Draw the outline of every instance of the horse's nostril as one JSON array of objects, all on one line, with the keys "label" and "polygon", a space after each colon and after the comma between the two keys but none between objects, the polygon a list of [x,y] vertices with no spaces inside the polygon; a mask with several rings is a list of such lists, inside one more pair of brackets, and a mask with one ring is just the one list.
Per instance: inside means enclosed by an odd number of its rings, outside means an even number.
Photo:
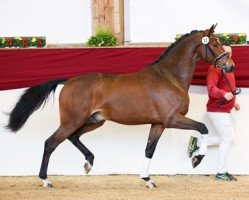
[{"label": "horse's nostril", "polygon": [[230,70],[231,73],[234,69],[234,65],[231,65]]}]

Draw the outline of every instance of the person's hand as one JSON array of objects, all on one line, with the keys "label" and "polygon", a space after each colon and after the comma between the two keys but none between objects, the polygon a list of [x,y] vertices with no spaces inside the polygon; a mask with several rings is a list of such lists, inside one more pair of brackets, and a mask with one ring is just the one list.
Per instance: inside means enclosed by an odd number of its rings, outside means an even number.
[{"label": "person's hand", "polygon": [[224,96],[224,97],[227,101],[231,100],[234,96],[231,92],[226,92]]},{"label": "person's hand", "polygon": [[239,104],[235,102],[234,106],[233,106],[237,112],[238,111],[240,110],[240,105]]}]

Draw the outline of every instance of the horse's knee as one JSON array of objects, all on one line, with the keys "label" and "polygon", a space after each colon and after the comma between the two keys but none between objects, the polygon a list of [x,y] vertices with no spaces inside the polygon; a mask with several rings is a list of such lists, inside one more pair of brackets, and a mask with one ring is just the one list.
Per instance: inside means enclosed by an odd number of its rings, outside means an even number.
[{"label": "horse's knee", "polygon": [[199,123],[198,127],[198,131],[202,134],[208,134],[208,130],[205,124],[203,123]]}]

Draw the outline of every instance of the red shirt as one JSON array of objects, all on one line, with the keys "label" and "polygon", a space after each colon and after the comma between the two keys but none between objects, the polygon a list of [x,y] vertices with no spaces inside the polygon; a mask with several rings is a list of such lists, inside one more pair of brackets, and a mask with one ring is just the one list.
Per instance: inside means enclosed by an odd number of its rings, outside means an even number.
[{"label": "red shirt", "polygon": [[[208,96],[209,98],[206,106],[208,112],[225,112],[230,113],[230,112],[234,105],[235,101],[235,95],[234,98],[230,100],[225,102],[224,106],[219,107],[219,105],[222,99],[223,99],[226,92],[231,92],[230,88],[225,78],[225,77],[220,68],[211,65],[209,68],[207,76],[207,84]],[[227,73],[225,74],[228,80],[233,91],[236,89],[235,78],[233,73]]]}]

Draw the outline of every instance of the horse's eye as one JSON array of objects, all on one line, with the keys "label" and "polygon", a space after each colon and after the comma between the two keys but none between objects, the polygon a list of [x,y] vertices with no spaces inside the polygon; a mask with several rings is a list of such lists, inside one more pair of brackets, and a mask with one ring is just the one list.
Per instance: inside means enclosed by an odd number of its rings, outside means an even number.
[{"label": "horse's eye", "polygon": [[213,44],[213,46],[217,48],[218,46],[218,44]]}]

